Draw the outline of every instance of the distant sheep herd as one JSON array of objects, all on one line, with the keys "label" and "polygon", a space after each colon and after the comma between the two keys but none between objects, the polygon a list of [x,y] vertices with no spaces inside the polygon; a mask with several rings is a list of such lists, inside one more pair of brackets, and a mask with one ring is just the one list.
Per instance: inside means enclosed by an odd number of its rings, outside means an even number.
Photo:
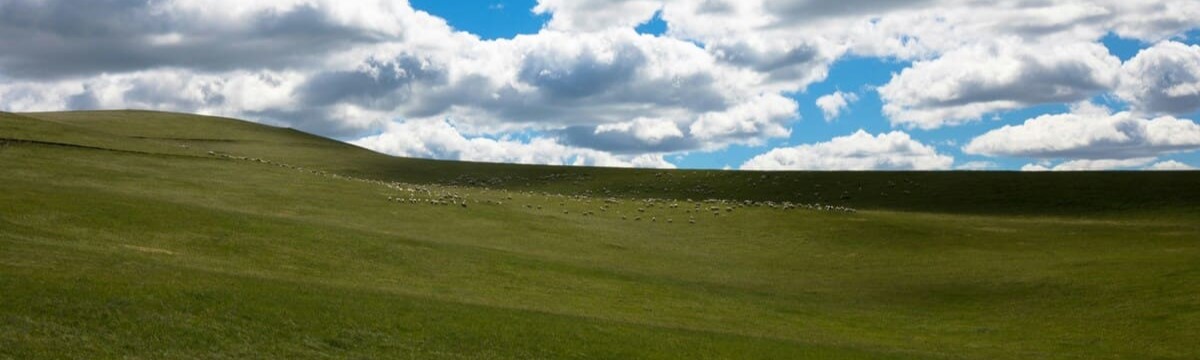
[{"label": "distant sheep herd", "polygon": [[[707,212],[716,217],[733,213],[740,208],[757,208],[783,210],[804,210],[855,213],[855,208],[824,204],[806,204],[786,202],[716,199],[692,200],[649,198],[632,200],[613,197],[595,198],[589,195],[567,195],[542,192],[511,192],[507,190],[491,190],[485,187],[428,186],[376,180],[353,177],[281,163],[259,158],[245,157],[209,151],[207,155],[228,159],[261,163],[341,180],[354,181],[380,185],[405,195],[386,195],[387,201],[403,204],[456,207],[467,209],[473,204],[480,205],[503,206],[506,200],[513,203],[515,193],[531,201],[538,197],[544,199],[559,198],[558,205],[563,216],[571,215],[571,210],[566,208],[568,200],[584,207],[595,206],[594,210],[578,211],[579,216],[587,217],[598,216],[597,212],[606,214],[611,212],[615,213],[614,218],[625,220],[642,221],[646,215],[649,222],[659,222],[658,216],[647,214],[648,209],[657,209],[660,214],[665,211],[678,212],[682,209],[682,215],[686,216],[689,224],[697,224],[696,216]],[[496,198],[472,199],[454,190],[463,190],[480,189],[499,194]],[[628,215],[612,208],[627,201],[637,205]],[[535,212],[543,210],[543,205],[530,203],[522,205],[524,209]],[[662,222],[673,225],[674,218],[665,217]],[[480,193],[480,198],[491,197]]]}]

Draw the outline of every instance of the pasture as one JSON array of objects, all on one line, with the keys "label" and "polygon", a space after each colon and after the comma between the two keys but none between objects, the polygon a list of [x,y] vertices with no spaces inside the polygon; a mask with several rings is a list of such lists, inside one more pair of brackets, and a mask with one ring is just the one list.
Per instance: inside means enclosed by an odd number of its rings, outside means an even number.
[{"label": "pasture", "polygon": [[487,164],[395,158],[309,134],[229,119],[142,111],[0,114],[0,358],[529,358],[1002,359],[1197,358],[1200,350],[1200,172],[1019,173],[1007,172],[753,172],[610,169]]}]

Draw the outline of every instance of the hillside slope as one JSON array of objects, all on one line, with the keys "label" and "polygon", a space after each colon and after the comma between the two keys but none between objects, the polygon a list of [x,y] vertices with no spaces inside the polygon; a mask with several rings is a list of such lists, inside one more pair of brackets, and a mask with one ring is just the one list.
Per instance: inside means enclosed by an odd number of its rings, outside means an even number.
[{"label": "hillside slope", "polygon": [[1141,212],[1200,213],[1200,171],[1180,172],[1083,172],[1061,173],[998,172],[748,172],[595,168],[476,163],[391,157],[347,144],[288,129],[270,127],[232,119],[145,111],[87,111],[77,112],[25,114],[31,118],[50,121],[74,129],[82,128],[118,138],[123,142],[149,140],[262,158],[365,178],[404,182],[483,186],[501,189],[547,191],[566,194],[587,193],[602,196],[690,199],[724,198],[729,199],[831,204],[855,208],[956,213],[998,214],[1048,214],[1061,215]]},{"label": "hillside slope", "polygon": [[[1200,227],[1195,173],[759,173],[579,168],[464,163],[396,158],[295,131],[227,119],[141,111],[0,114],[0,358],[658,358],[867,359],[1196,358],[1200,314]],[[814,209],[810,202],[831,202],[829,193],[859,211]]]}]

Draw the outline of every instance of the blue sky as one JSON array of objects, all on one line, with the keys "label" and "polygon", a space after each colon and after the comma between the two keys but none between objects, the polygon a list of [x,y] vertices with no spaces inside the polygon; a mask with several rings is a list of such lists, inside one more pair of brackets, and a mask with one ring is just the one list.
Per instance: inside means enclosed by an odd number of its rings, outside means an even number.
[{"label": "blue sky", "polygon": [[[536,0],[518,1],[497,1],[463,0],[450,1],[440,0],[411,0],[410,4],[415,8],[443,18],[454,28],[472,33],[484,39],[510,38],[522,34],[535,34],[544,27],[550,17],[543,14],[535,14],[531,11],[537,4]],[[658,35],[666,32],[666,24],[660,17],[656,16],[635,29],[640,33]]]},{"label": "blue sky", "polygon": [[411,4],[414,8],[425,11],[445,19],[449,24],[457,29],[469,32],[485,39],[511,38],[520,34],[536,34],[550,17],[543,15],[536,15],[530,10],[536,5],[536,1],[495,1],[461,0],[452,1],[438,0],[411,0]]},{"label": "blue sky", "polygon": [[238,0],[78,3],[67,0],[10,0],[0,3],[0,48],[16,50],[0,52],[0,111],[28,111],[138,108],[219,115],[299,129],[398,156],[537,164],[769,170],[1094,170],[1193,169],[1200,163],[1200,3],[1181,1],[1068,0],[1051,2],[1005,0],[993,2],[856,0],[852,3],[763,0],[503,0],[481,1],[265,0],[248,3]]},{"label": "blue sky", "polygon": [[[910,66],[912,61],[871,57],[849,57],[834,62],[826,80],[809,86],[804,90],[789,95],[800,104],[799,119],[790,126],[791,136],[781,139],[773,139],[760,146],[733,146],[716,152],[692,152],[671,157],[673,163],[681,167],[715,169],[734,167],[761,153],[763,149],[824,141],[862,129],[872,133],[888,132],[894,129],[881,112],[882,102],[873,88],[888,82],[894,74]],[[456,1],[412,0],[413,7],[444,18],[452,26],[487,39],[510,38],[519,34],[534,34],[547,24],[549,16],[534,14],[531,10],[537,1],[490,1],[468,0]],[[995,163],[998,169],[1018,169],[1030,159],[975,156],[962,153],[961,146],[964,141],[1001,125],[1014,125],[1040,115],[1068,112],[1067,104],[1043,104],[995,114],[985,121],[929,131],[913,131],[912,136],[966,162],[974,161]],[[825,121],[819,108],[813,105],[818,97],[836,91],[851,92],[860,97],[840,119]],[[1111,33],[1100,39],[1108,51],[1122,61],[1127,61],[1153,44],[1135,39],[1126,39]],[[662,35],[667,31],[667,25],[658,14],[635,29],[641,34]],[[1104,104],[1117,111],[1128,110],[1128,105],[1107,95],[1094,97],[1093,102]],[[1200,154],[1191,152],[1163,156],[1163,158],[1200,165]],[[1177,39],[1182,43],[1197,44],[1200,40],[1200,31],[1191,31]],[[1185,116],[1193,119],[1200,118],[1200,112]]]}]

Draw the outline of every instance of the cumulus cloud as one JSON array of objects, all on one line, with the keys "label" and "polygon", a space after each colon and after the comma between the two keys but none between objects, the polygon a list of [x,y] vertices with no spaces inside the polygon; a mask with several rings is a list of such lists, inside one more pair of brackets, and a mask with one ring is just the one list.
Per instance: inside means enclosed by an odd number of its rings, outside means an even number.
[{"label": "cumulus cloud", "polygon": [[1073,102],[1085,99],[1114,86],[1120,63],[1103,45],[1092,43],[1044,45],[1024,44],[1011,38],[992,44],[981,44],[954,51],[934,60],[918,62],[893,77],[890,82],[878,89],[884,103],[883,111],[895,125],[928,129],[976,120],[986,114],[998,111],[1017,109],[1033,105],[1056,102]]},{"label": "cumulus cloud", "polygon": [[1023,171],[1097,171],[1106,170],[1133,169],[1147,165],[1156,159],[1152,157],[1146,158],[1118,159],[1085,159],[1065,161],[1056,165],[1042,164],[1026,164],[1020,169]]},{"label": "cumulus cloud", "polygon": [[1120,87],[1116,91],[1117,95],[1129,102],[1138,110],[1155,113],[1184,114],[1200,110],[1200,45],[1187,45],[1172,41],[1164,41],[1140,52],[1122,66]]},{"label": "cumulus cloud", "polygon": [[[953,0],[886,1],[660,0],[539,0],[533,12],[551,18],[539,33],[492,41],[452,29],[443,19],[414,9],[406,1],[336,0],[122,0],[81,2],[60,0],[0,0],[0,83],[0,110],[18,111],[105,108],[143,108],[235,116],[346,139],[384,139],[362,136],[409,129],[395,124],[444,124],[469,136],[454,144],[482,144],[515,132],[545,134],[539,141],[564,147],[558,150],[601,162],[660,165],[653,161],[634,162],[642,156],[717,150],[733,144],[757,145],[791,135],[799,106],[791,96],[828,77],[831,64],[846,56],[873,56],[916,62],[879,90],[889,119],[903,127],[932,128],[971,121],[987,114],[1048,102],[1073,102],[1119,86],[1119,95],[1143,111],[1177,114],[1195,103],[1189,92],[1192,47],[1181,49],[1167,41],[1122,67],[1095,42],[1109,33],[1154,44],[1200,26],[1200,3],[1190,1],[1085,0],[1056,2],[1015,0],[985,2]],[[854,103],[850,93],[818,103],[829,119],[845,113]],[[657,15],[669,26],[663,36],[640,35],[632,29]],[[413,152],[422,156],[483,157],[466,151]],[[505,149],[528,149],[533,143],[496,141]],[[524,159],[517,150],[509,150],[504,159]]]},{"label": "cumulus cloud", "polygon": [[1175,171],[1194,170],[1198,168],[1178,161],[1172,160],[1168,160],[1166,161],[1158,162],[1146,168],[1147,170],[1164,171]]},{"label": "cumulus cloud", "polygon": [[1200,4],[1186,1],[1133,1],[1111,0],[1047,1],[1002,0],[996,1],[938,0],[895,1],[879,0],[825,1],[723,0],[676,0],[665,2],[662,15],[671,26],[670,31],[673,36],[697,40],[705,44],[737,43],[746,39],[771,39],[777,46],[759,47],[773,54],[787,53],[798,43],[824,43],[825,52],[835,55],[844,53],[917,60],[930,59],[966,46],[1001,37],[1015,37],[1025,42],[1064,44],[1093,42],[1109,33],[1153,43],[1180,34],[1200,25]]},{"label": "cumulus cloud", "polygon": [[[1078,101],[1114,88],[1120,63],[1097,41],[1108,33],[1152,43],[1175,36],[1200,25],[1200,4],[1193,2],[1135,2],[1111,0],[1060,1],[892,1],[862,0],[833,2],[813,1],[766,1],[681,0],[666,2],[662,16],[670,23],[672,36],[697,40],[722,59],[756,68],[776,80],[784,79],[796,86],[823,79],[827,63],[846,54],[914,60],[918,62],[883,88],[885,112],[895,125],[928,129],[974,121],[990,113],[1023,108],[1039,104]],[[791,59],[802,68],[789,73],[807,73],[808,77],[779,75],[763,69],[782,62],[776,59]]]},{"label": "cumulus cloud", "polygon": [[[718,148],[731,143],[759,143],[765,139],[788,134],[785,124],[795,118],[791,99],[763,91],[760,78],[747,71],[719,64],[709,53],[687,41],[636,34],[631,28],[579,33],[548,31],[509,40],[487,41],[453,31],[440,22],[428,27],[420,22],[429,16],[409,10],[393,17],[417,30],[400,27],[396,35],[334,54],[310,54],[324,66],[294,64],[263,70],[182,69],[181,64],[165,63],[147,70],[75,79],[28,81],[22,86],[0,83],[0,94],[8,94],[6,108],[19,111],[101,107],[135,107],[229,115],[292,126],[325,135],[349,138],[380,131],[380,127],[393,119],[447,118],[470,131],[500,133],[518,130],[560,131],[578,135],[562,137],[575,145],[625,153],[664,150],[677,151]],[[289,74],[288,81],[266,81],[273,94],[290,94],[295,99],[284,99],[269,106],[245,106],[252,94],[226,94],[225,80],[248,74]],[[638,119],[659,119],[693,131],[676,131],[659,138],[639,126],[637,132],[611,131]],[[309,9],[331,12],[321,17],[298,19],[294,26],[320,26],[322,19],[341,19],[336,6],[319,3]],[[249,14],[287,12],[291,7],[265,8]],[[170,73],[158,85],[151,73]],[[122,79],[124,86],[108,86],[113,77]],[[422,29],[420,38],[403,36]],[[767,107],[755,111],[749,108],[765,102]],[[273,65],[248,61],[248,67]],[[170,94],[180,89],[188,89],[188,94]],[[184,11],[177,16],[200,16]]]},{"label": "cumulus cloud", "polygon": [[662,0],[539,0],[537,4],[532,11],[538,14],[548,14],[553,15],[548,25],[551,29],[573,31],[593,31],[614,28],[629,28],[649,21],[663,5]]},{"label": "cumulus cloud", "polygon": [[670,121],[661,119],[638,118],[630,122],[599,125],[595,130],[596,134],[614,132],[631,134],[636,139],[652,144],[657,144],[666,139],[675,138],[679,138],[684,135],[677,125]]},{"label": "cumulus cloud", "polygon": [[675,168],[672,164],[665,160],[661,155],[647,154],[628,156],[617,156],[600,151],[564,145],[551,138],[536,137],[528,141],[465,136],[448,122],[437,120],[421,120],[389,124],[384,133],[352,141],[353,144],[377,151],[398,156],[421,157],[469,161],[584,166]]},{"label": "cumulus cloud", "polygon": [[154,2],[130,0],[80,2],[59,0],[7,0],[0,3],[0,48],[21,50],[0,52],[0,71],[10,77],[33,78],[56,78],[171,67],[210,71],[242,69],[280,68],[320,64],[331,54],[367,44],[404,39],[415,28],[448,32],[445,21],[411,9],[407,4],[369,1],[295,0],[256,1],[219,0],[209,1],[183,0]]},{"label": "cumulus cloud", "polygon": [[938,153],[935,148],[921,143],[913,139],[906,133],[898,131],[876,135],[860,130],[848,136],[836,137],[829,141],[783,148],[777,148],[754,157],[743,164],[740,169],[749,170],[934,170],[949,169],[954,161],[951,156]]},{"label": "cumulus cloud", "polygon": [[986,170],[995,169],[999,166],[996,163],[988,161],[970,161],[953,167],[957,170],[979,171]]},{"label": "cumulus cloud", "polygon": [[850,104],[858,100],[857,94],[851,93],[844,93],[840,91],[836,92],[819,97],[815,103],[821,109],[826,121],[832,121],[839,117],[842,111],[847,108]]},{"label": "cumulus cloud", "polygon": [[992,156],[1012,156],[1042,158],[1116,159],[1125,159],[1151,157],[1166,153],[1200,149],[1200,125],[1191,120],[1165,116],[1153,118],[1142,117],[1132,112],[1109,113],[1106,109],[1090,105],[1076,106],[1072,113],[1045,115],[1030,119],[1019,125],[1009,125],[988,132],[970,141],[963,149],[964,153]]},{"label": "cumulus cloud", "polygon": [[790,135],[790,130],[785,126],[787,121],[796,117],[798,106],[795,101],[777,94],[765,94],[745,101],[724,111],[707,113],[700,116],[698,120],[690,125],[689,131],[693,136],[704,140],[729,143],[758,144],[767,138],[774,137],[785,137]]}]

